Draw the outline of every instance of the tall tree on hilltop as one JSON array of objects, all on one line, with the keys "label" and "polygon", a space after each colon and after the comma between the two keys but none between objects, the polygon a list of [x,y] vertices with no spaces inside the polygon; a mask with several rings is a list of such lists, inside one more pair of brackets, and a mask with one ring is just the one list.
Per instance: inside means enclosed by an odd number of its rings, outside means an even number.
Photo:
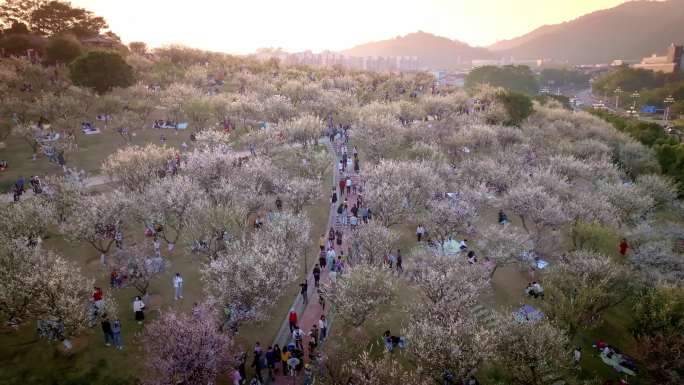
[{"label": "tall tree on hilltop", "polygon": [[51,36],[57,34],[65,32],[70,32],[79,37],[97,36],[104,29],[108,28],[108,25],[104,18],[94,15],[93,13],[82,8],[73,8],[69,2],[52,1],[40,5],[30,13],[29,22],[29,29],[40,34]]}]

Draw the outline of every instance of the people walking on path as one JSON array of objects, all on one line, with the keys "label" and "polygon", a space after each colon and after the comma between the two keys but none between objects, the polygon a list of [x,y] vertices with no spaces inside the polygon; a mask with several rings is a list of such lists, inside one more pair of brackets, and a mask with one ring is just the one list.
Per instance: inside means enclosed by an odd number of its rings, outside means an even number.
[{"label": "people walking on path", "polygon": [[299,285],[301,290],[301,292],[300,290],[303,299],[303,303],[306,304],[308,304],[308,282],[309,281],[305,280]]},{"label": "people walking on path", "polygon": [[318,264],[317,263],[314,267],[312,274],[314,278],[314,284],[317,289],[319,286],[321,271],[321,270]]}]

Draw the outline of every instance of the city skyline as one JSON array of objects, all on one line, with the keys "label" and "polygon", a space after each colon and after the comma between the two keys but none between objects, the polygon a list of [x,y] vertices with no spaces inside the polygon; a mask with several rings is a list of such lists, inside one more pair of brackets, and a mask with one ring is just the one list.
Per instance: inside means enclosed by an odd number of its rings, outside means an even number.
[{"label": "city skyline", "polygon": [[617,6],[627,0],[580,0],[569,2],[549,2],[542,0],[522,0],[515,2],[500,0],[482,0],[476,3],[464,1],[430,0],[420,2],[379,0],[372,2],[349,0],[343,4],[306,0],[283,2],[260,0],[238,4],[217,2],[209,0],[195,0],[190,8],[187,2],[148,0],[144,2],[128,0],[73,0],[73,5],[84,7],[107,19],[111,29],[127,43],[131,41],[144,41],[152,47],[174,44],[181,44],[202,49],[247,55],[262,47],[280,47],[289,52],[310,50],[316,52],[327,50],[340,51],[367,42],[388,39],[420,30],[464,42],[473,46],[486,46],[501,40],[517,37],[544,25],[568,21],[588,13]]}]

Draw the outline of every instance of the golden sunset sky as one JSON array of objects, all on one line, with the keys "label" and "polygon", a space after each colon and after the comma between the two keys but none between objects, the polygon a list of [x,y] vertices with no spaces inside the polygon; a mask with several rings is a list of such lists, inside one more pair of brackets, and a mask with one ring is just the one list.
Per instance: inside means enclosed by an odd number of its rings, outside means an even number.
[{"label": "golden sunset sky", "polygon": [[153,47],[176,43],[203,49],[242,54],[252,52],[261,47],[281,47],[291,52],[306,50],[320,51],[325,49],[342,50],[361,43],[391,38],[420,30],[465,42],[472,45],[487,45],[499,40],[519,36],[545,24],[552,24],[571,20],[586,13],[615,6],[627,0],[352,0],[82,0],[72,0],[72,4],[86,8],[107,19],[112,30],[121,36],[123,42],[144,41]]}]

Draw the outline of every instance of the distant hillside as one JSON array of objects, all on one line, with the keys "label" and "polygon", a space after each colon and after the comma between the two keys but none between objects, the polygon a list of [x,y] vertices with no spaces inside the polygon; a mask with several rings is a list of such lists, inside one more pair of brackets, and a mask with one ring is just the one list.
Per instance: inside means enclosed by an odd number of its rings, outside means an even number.
[{"label": "distant hillside", "polygon": [[610,9],[594,12],[568,22],[542,27],[520,37],[500,42],[489,47],[497,57],[512,56],[518,59],[550,58],[564,60],[577,64],[588,63],[606,63],[616,59],[637,59],[655,53],[663,53],[671,42],[684,43],[684,0],[670,0],[665,2],[647,1],[632,1]]},{"label": "distant hillside", "polygon": [[422,65],[434,68],[446,68],[458,65],[460,61],[469,61],[473,59],[490,58],[491,54],[484,48],[473,47],[461,42],[423,32],[419,32],[392,39],[363,44],[344,51],[344,54],[357,57],[370,56],[419,56]]}]

